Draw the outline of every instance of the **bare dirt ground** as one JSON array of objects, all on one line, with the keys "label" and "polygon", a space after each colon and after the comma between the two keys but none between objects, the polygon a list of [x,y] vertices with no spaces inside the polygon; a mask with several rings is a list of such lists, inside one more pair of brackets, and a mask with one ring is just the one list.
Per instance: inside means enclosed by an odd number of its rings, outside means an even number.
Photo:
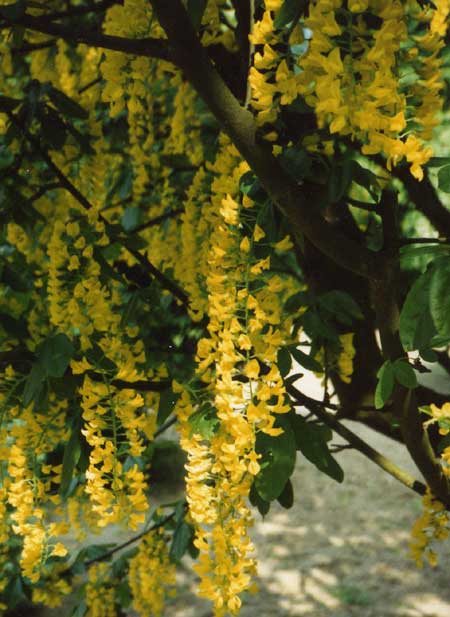
[{"label": "bare dirt ground", "polygon": [[[341,486],[319,472],[309,462],[299,457],[293,481],[296,500],[292,510],[284,510],[276,504],[264,521],[256,512],[253,536],[259,559],[259,593],[245,597],[241,617],[395,617],[450,617],[450,543],[441,547],[439,564],[436,568],[419,570],[409,556],[410,527],[421,512],[421,498],[405,488],[356,451],[346,450],[337,455],[347,477]],[[195,578],[184,570],[181,574],[179,595],[167,606],[166,617],[208,617],[212,614],[208,604],[195,597]],[[358,425],[348,424],[359,436],[370,438],[372,445],[411,472],[416,473],[402,447],[388,439]]]}]

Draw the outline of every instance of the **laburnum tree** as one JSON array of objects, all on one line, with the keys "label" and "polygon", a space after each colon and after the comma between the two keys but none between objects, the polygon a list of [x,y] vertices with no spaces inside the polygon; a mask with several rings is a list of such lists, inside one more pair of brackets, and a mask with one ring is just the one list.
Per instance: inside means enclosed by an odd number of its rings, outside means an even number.
[{"label": "laburnum tree", "polygon": [[[444,395],[424,386],[420,377],[437,363],[450,372],[450,241],[448,123],[449,91],[448,0],[0,0],[0,212],[0,611],[27,599],[56,608],[74,589],[79,593],[74,615],[113,616],[132,608],[144,616],[163,615],[165,597],[175,590],[176,565],[187,551],[196,561],[200,595],[211,600],[216,617],[238,613],[246,592],[254,590],[256,562],[249,531],[254,515],[267,514],[274,499],[289,509],[294,498],[290,479],[298,453],[339,483],[344,477],[331,442],[334,433],[423,498],[424,513],[412,527],[411,554],[418,564],[437,561],[432,543],[446,538],[450,527],[450,403]],[[148,491],[166,430],[175,424],[185,456],[185,496],[175,503],[153,506]],[[404,444],[423,478],[415,479],[354,434],[342,420],[358,421]],[[122,524],[124,541],[108,547],[82,542],[83,532]],[[323,396],[316,400],[305,393],[301,376],[311,370],[322,380]]]}]

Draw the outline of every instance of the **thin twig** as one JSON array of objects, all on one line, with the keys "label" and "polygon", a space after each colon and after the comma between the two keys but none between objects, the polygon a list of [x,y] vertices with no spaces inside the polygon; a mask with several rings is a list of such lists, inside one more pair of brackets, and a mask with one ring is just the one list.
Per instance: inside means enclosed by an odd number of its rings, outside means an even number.
[{"label": "thin twig", "polygon": [[153,531],[162,527],[168,522],[173,519],[175,515],[175,510],[173,512],[157,523],[139,533],[128,540],[107,551],[102,555],[98,557],[88,560],[84,562],[84,566],[88,567],[95,563],[103,561],[110,558],[112,556],[117,552],[136,542],[152,531]]},{"label": "thin twig", "polygon": [[419,238],[404,238],[399,240],[399,245],[422,244],[441,244],[443,245],[450,244],[450,238],[446,237],[429,238],[421,237]]},{"label": "thin twig", "polygon": [[183,214],[184,210],[183,208],[177,208],[179,209],[172,210],[161,215],[153,218],[146,222],[138,226],[132,230],[132,233],[137,233],[142,231],[153,226],[158,225],[168,219],[173,218],[179,214]]},{"label": "thin twig", "polygon": [[[142,380],[132,381],[128,381],[120,379],[113,379],[110,384],[120,389],[133,389],[138,391],[157,392],[163,391],[169,388],[171,384],[171,380],[151,381]],[[91,370],[89,370],[85,373],[94,381],[103,381],[103,375]]]},{"label": "thin twig", "polygon": [[[301,400],[298,404],[307,404],[318,405],[324,408],[333,409],[331,410],[339,411],[342,409],[342,405],[334,404],[328,401],[327,402],[312,398],[304,394],[299,392],[299,395],[301,395]],[[362,405],[357,408],[358,411],[374,411],[372,412],[378,411],[374,406]]]},{"label": "thin twig", "polygon": [[78,90],[78,94],[82,94],[83,93],[92,87],[96,85],[102,81],[102,77],[100,76],[92,80]]},{"label": "thin twig", "polygon": [[177,418],[176,415],[165,422],[154,434],[154,440],[158,437],[177,422]]},{"label": "thin twig", "polygon": [[331,414],[325,411],[321,406],[304,399],[310,397],[306,397],[292,385],[287,385],[287,392],[296,400],[304,404],[319,419],[346,440],[353,447],[363,454],[387,473],[412,490],[420,495],[424,495],[426,491],[425,485],[397,466],[389,459],[377,451],[349,429],[343,425]]},{"label": "thin twig", "polygon": [[378,204],[376,203],[365,202],[354,199],[350,197],[346,197],[345,199],[348,203],[351,206],[371,212],[376,212]]},{"label": "thin twig", "polygon": [[[13,123],[19,128],[24,136],[39,154],[60,181],[63,188],[67,190],[80,204],[84,209],[89,210],[93,209],[92,205],[89,201],[76,187],[54,162],[48,152],[42,148],[38,140],[31,134],[27,130],[13,113],[9,111],[8,115]],[[110,238],[119,243],[128,251],[143,268],[157,279],[162,286],[169,291],[186,307],[189,303],[188,295],[182,290],[180,286],[169,278],[154,266],[147,257],[143,255],[137,250],[133,248],[131,240],[109,233]],[[109,222],[99,213],[99,218],[105,225],[106,230],[108,233]]]},{"label": "thin twig", "polygon": [[62,188],[62,185],[58,182],[52,182],[54,183],[49,183],[39,188],[32,196],[28,198],[28,201],[33,202],[37,200],[44,195],[48,191],[57,189]]}]

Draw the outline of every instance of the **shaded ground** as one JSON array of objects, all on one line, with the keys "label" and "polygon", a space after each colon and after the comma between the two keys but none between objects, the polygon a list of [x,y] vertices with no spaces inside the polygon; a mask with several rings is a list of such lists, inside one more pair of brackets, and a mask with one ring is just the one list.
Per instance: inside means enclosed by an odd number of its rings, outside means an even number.
[{"label": "shaded ground", "polygon": [[[293,480],[296,502],[289,512],[275,505],[264,522],[257,513],[253,536],[258,552],[260,593],[245,598],[241,617],[292,617],[296,616],[311,617],[450,617],[450,544],[442,546],[438,568],[418,570],[408,556],[408,546],[411,526],[421,511],[420,499],[357,452],[346,450],[337,455],[347,477],[341,486],[316,470],[311,464],[300,458]],[[208,617],[212,614],[208,604],[194,597],[195,581],[191,574],[182,572],[182,587],[178,596],[167,608],[167,617]],[[364,437],[369,437],[373,445],[410,471],[414,470],[402,448],[389,440],[353,423],[350,427]]]}]

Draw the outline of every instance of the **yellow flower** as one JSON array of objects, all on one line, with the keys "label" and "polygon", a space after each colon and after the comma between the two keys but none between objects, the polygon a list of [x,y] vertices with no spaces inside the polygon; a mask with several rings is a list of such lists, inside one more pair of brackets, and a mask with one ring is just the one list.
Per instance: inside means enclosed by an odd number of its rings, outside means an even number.
[{"label": "yellow flower", "polygon": [[250,379],[258,379],[260,372],[260,366],[257,360],[255,359],[251,359],[246,365],[244,370],[244,374]]},{"label": "yellow flower", "polygon": [[243,238],[240,244],[240,250],[244,253],[248,253],[250,250],[250,241],[248,237],[247,236]]},{"label": "yellow flower", "polygon": [[254,230],[253,236],[255,241],[257,242],[265,237],[266,234],[265,233],[263,229],[257,224],[256,223]]},{"label": "yellow flower", "polygon": [[52,550],[51,554],[52,556],[63,557],[67,555],[67,549],[63,544],[59,542],[60,543],[55,544]]}]

